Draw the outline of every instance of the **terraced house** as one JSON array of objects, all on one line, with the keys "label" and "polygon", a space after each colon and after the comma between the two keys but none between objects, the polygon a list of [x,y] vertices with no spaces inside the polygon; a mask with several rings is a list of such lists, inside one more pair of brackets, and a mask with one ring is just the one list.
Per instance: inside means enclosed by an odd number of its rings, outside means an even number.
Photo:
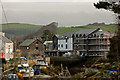
[{"label": "terraced house", "polygon": [[79,53],[80,55],[82,54],[90,56],[104,56],[109,52],[110,46],[110,37],[111,39],[114,35],[114,33],[109,33],[111,32],[104,31],[99,28],[95,28],[97,29],[84,29],[76,31],[68,32],[67,32],[63,34],[58,37],[58,50],[61,51],[66,51],[64,52],[68,51],[69,53],[69,51],[73,53]]}]

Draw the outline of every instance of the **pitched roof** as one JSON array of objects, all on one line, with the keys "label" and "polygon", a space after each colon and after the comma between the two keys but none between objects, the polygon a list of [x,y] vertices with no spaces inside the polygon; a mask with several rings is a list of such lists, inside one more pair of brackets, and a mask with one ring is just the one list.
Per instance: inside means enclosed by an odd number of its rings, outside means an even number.
[{"label": "pitched roof", "polygon": [[72,37],[73,34],[84,34],[88,35],[95,31],[99,30],[99,28],[95,28],[91,29],[82,29],[75,31],[66,32],[60,35],[59,38],[64,38],[65,36],[68,37]]},{"label": "pitched roof", "polygon": [[88,35],[100,29],[98,28],[94,28],[90,29],[81,29],[77,31],[74,32],[74,34],[84,34]]},{"label": "pitched roof", "polygon": [[36,40],[34,39],[28,39],[26,40],[19,45],[21,46],[28,46]]},{"label": "pitched roof", "polygon": [[12,43],[12,41],[6,37],[4,36],[0,36],[0,38],[3,38],[1,40],[6,43]]}]

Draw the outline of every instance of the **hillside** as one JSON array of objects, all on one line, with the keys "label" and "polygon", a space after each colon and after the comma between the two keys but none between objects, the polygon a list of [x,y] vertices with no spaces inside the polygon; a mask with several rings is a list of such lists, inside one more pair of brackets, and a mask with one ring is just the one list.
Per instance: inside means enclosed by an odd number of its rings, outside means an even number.
[{"label": "hillside", "polygon": [[32,33],[35,32],[43,26],[39,25],[35,25],[29,24],[15,23],[9,23],[7,27],[7,24],[2,24],[2,31],[9,34],[20,35],[27,35]]},{"label": "hillside", "polygon": [[101,28],[103,30],[111,32],[115,32],[116,28],[116,25],[114,24],[109,24],[111,25],[106,25],[92,26],[93,25],[89,26],[79,26],[66,28],[58,28],[57,30],[57,34],[61,34],[65,32],[71,31],[75,31],[79,29],[83,29],[94,28]]},{"label": "hillside", "polygon": [[[25,36],[33,33],[37,33],[38,34],[40,30],[40,27],[41,29],[42,25],[36,25],[28,24],[14,23],[10,23],[9,25],[8,23],[8,28],[6,24],[3,24],[2,27],[3,32],[10,34],[16,35],[19,36],[24,35]],[[83,26],[71,27],[67,28],[69,27],[65,28],[57,28],[56,34],[57,33],[58,34],[62,34],[62,33],[70,31],[74,31],[80,29],[95,28],[100,28],[106,31],[115,32],[116,28],[116,25],[112,24],[108,25],[106,25],[92,26],[93,25],[89,26]]]},{"label": "hillside", "polygon": [[42,27],[35,32],[25,37],[28,38],[34,38],[34,36],[41,37],[42,36],[44,31],[47,30],[51,31],[50,32],[50,33],[55,34],[58,27],[58,23],[57,22],[53,22],[49,24]]}]

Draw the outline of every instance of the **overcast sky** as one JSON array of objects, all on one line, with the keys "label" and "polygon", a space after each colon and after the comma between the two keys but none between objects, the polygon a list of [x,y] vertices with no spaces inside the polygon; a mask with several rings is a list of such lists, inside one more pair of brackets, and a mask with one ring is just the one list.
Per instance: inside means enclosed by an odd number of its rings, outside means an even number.
[{"label": "overcast sky", "polygon": [[4,2],[95,2],[99,0],[97,0],[1,0]]},{"label": "overcast sky", "polygon": [[[95,8],[93,4],[95,0],[63,0],[69,2],[37,2],[38,1],[44,1],[42,0],[34,0],[34,1],[37,1],[29,3],[24,1],[29,1],[27,0],[25,0],[22,2],[23,0],[4,0],[4,3],[3,3],[6,14],[8,21],[8,22],[13,23],[22,23],[39,24],[47,24],[52,22],[55,21],[59,23],[59,26],[68,26],[81,25],[85,25],[90,23],[99,22],[104,22],[108,24],[116,22],[115,21],[115,16],[112,12],[104,10],[99,10]],[[5,23],[6,22],[3,15],[3,23]],[[50,0],[53,1],[64,1],[62,0]],[[85,1],[83,2],[78,2],[80,1]],[[30,1],[33,1],[33,0],[29,0]],[[45,0],[47,1],[49,0]],[[8,1],[10,2],[7,2]],[[17,2],[14,2],[15,1]]]}]

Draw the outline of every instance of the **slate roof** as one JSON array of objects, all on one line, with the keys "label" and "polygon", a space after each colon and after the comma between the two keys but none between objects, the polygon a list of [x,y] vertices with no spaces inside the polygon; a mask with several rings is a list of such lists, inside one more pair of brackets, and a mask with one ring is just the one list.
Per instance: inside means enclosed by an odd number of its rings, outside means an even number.
[{"label": "slate roof", "polygon": [[86,34],[87,35],[92,33],[100,29],[98,28],[94,28],[92,29],[81,29],[77,31],[74,32],[74,34]]},{"label": "slate roof", "polygon": [[26,40],[19,45],[21,46],[28,46],[36,40],[34,39],[28,39]]},{"label": "slate roof", "polygon": [[75,31],[66,32],[62,34],[57,38],[61,39],[67,37],[72,37],[73,34],[85,34],[87,36],[90,34],[94,33],[98,35],[104,33],[110,34],[109,33],[108,31],[104,31],[99,28],[91,28],[93,29],[89,28],[91,29],[82,29]]},{"label": "slate roof", "polygon": [[71,32],[66,32],[60,35],[59,36],[58,38],[70,37],[72,37],[72,35],[73,35],[75,31],[69,31]]},{"label": "slate roof", "polygon": [[82,29],[75,31],[66,32],[60,35],[59,38],[62,38],[66,36],[67,37],[72,37],[73,34],[84,34],[88,35],[93,32],[97,30],[99,30],[99,28],[94,28],[92,29]]},{"label": "slate roof", "polygon": [[12,43],[12,41],[6,37],[4,36],[0,36],[1,39],[0,40],[1,40],[6,43]]}]

